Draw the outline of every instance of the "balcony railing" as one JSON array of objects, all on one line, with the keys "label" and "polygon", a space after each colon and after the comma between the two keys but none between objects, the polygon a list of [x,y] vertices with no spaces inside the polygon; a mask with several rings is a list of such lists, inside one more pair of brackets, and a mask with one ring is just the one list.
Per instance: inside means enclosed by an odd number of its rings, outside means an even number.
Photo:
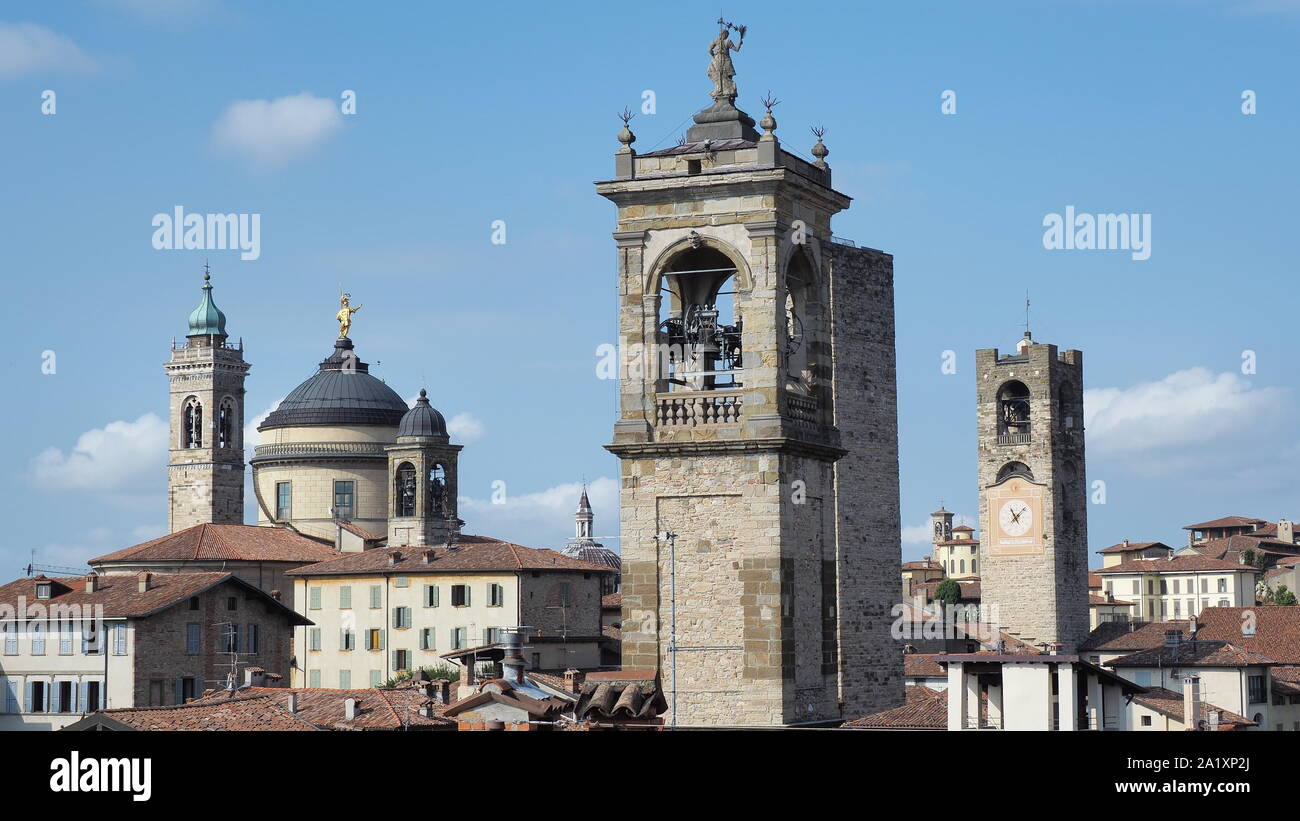
[{"label": "balcony railing", "polygon": [[997,435],[997,445],[1029,444],[1032,440],[1032,433],[1005,433]]},{"label": "balcony railing", "polygon": [[802,425],[815,426],[819,422],[818,403],[815,398],[796,395],[788,392],[786,396],[788,413],[791,419]]},{"label": "balcony railing", "polygon": [[738,391],[683,391],[658,394],[656,401],[656,424],[660,427],[696,427],[740,424],[742,415],[742,394]]},{"label": "balcony railing", "polygon": [[1002,730],[1002,721],[1000,717],[991,717],[987,716],[977,717],[967,716],[965,720],[965,728],[975,730]]}]

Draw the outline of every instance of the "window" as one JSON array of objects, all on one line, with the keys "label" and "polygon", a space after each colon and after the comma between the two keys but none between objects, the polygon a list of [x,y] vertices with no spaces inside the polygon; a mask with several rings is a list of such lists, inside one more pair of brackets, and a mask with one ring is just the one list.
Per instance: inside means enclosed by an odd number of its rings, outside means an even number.
[{"label": "window", "polygon": [[[227,624],[222,626],[221,645],[218,652],[233,653],[240,653],[240,633],[239,624]],[[319,650],[319,630],[316,628],[317,638],[317,645],[314,649]]]},{"label": "window", "polygon": [[355,481],[334,481],[334,518],[339,519],[352,519],[355,509]]},{"label": "window", "polygon": [[424,607],[437,607],[439,604],[439,587],[436,585],[424,585]]},{"label": "window", "polygon": [[1140,595],[1141,590],[1140,587],[1140,580],[1134,579],[1132,582],[1132,594],[1136,595]]},{"label": "window", "polygon": [[4,655],[16,655],[18,652],[18,632],[16,623],[7,623],[3,625],[4,643]]},{"label": "window", "polygon": [[971,563],[971,573],[977,573],[978,571],[977,565],[979,560],[972,558]]},{"label": "window", "polygon": [[1208,578],[1202,577],[1200,581],[1200,593],[1208,593]]},{"label": "window", "polygon": [[198,679],[191,677],[185,677],[178,680],[179,684],[179,696],[178,703],[183,704],[190,700],[198,697]]},{"label": "window", "polygon": [[1168,590],[1168,580],[1163,578],[1159,580],[1160,595],[1167,595],[1169,591]]},{"label": "window", "polygon": [[246,641],[245,652],[249,654],[256,654],[259,652],[260,638],[260,633],[259,624],[251,623],[246,626]]},{"label": "window", "polygon": [[1218,600],[1218,606],[1222,607],[1226,607],[1230,606],[1229,600],[1225,598]]},{"label": "window", "polygon": [[414,517],[416,513],[416,499],[417,493],[416,470],[410,462],[403,462],[397,468],[395,474],[395,515],[399,517]]},{"label": "window", "polygon": [[33,623],[31,636],[31,653],[35,655],[45,654],[45,625],[41,623]]},{"label": "window", "polygon": [[101,694],[102,684],[98,681],[90,681],[85,683],[85,689],[84,702],[82,706],[82,712],[90,713],[98,710],[103,706],[101,702]]},{"label": "window", "polygon": [[311,670],[308,674],[308,685],[310,688],[317,689],[321,687],[321,670]]},{"label": "window", "polygon": [[489,592],[489,606],[494,607],[500,607],[504,606],[504,588],[501,584],[489,584],[488,590]]},{"label": "window", "polygon": [[191,597],[188,602],[188,609],[191,611],[198,611],[200,608],[200,602],[198,597]]},{"label": "window", "polygon": [[183,428],[180,446],[184,449],[197,448],[202,447],[202,407],[197,398],[191,397],[185,403],[183,414]]},{"label": "window", "polygon": [[1141,715],[1141,726],[1152,726],[1152,716],[1148,715]]},{"label": "window", "polygon": [[18,699],[19,685],[18,681],[8,678],[5,682],[5,690],[4,713],[16,713],[20,712],[20,707]]},{"label": "window", "polygon": [[118,623],[113,625],[113,655],[125,655],[127,651],[127,633],[125,624]]},{"label": "window", "polygon": [[88,655],[97,655],[103,653],[103,648],[100,639],[101,634],[99,630],[99,623],[93,620],[89,620],[82,623],[82,653]]},{"label": "window", "polygon": [[1176,619],[1182,615],[1181,610],[1181,600],[1174,599],[1173,602],[1173,615]]},{"label": "window", "polygon": [[313,627],[308,629],[308,647],[309,651],[319,651],[321,648],[320,644],[321,638],[320,628]]},{"label": "window", "polygon": [[420,631],[420,638],[419,647],[421,650],[430,651],[436,649],[435,640],[435,632],[433,628],[422,628]]},{"label": "window", "polygon": [[561,606],[565,606],[571,603],[571,585],[566,582],[557,585],[558,604]]},{"label": "window", "polygon": [[59,622],[59,654],[64,655],[71,655],[73,652],[73,632],[71,623],[67,622]]},{"label": "window", "polygon": [[236,596],[227,597],[226,604],[226,609],[229,611],[236,611],[238,608],[238,600]]},{"label": "window", "polygon": [[227,449],[235,447],[233,436],[234,430],[235,409],[233,402],[228,399],[223,401],[218,413],[217,436],[217,447]]},{"label": "window", "polygon": [[371,628],[366,631],[366,649],[371,651],[383,649],[383,630],[379,628]]},{"label": "window", "polygon": [[370,595],[370,609],[377,609],[382,608],[382,587],[378,585],[373,585],[369,587]]},{"label": "window", "polygon": [[370,670],[370,687],[378,687],[382,682],[382,673],[378,670]]},{"label": "window", "polygon": [[452,628],[451,635],[452,650],[458,650],[467,648],[467,628],[463,627]]},{"label": "window", "polygon": [[394,582],[394,586],[398,588],[405,588],[409,587],[410,582],[409,577],[401,576],[395,578]]},{"label": "window", "polygon": [[1175,579],[1173,583],[1172,593],[1176,595],[1180,593],[1180,584],[1179,580]]},{"label": "window", "polygon": [[188,623],[186,626],[186,653],[189,655],[197,655],[200,651],[201,625],[198,623]]},{"label": "window", "polygon": [[1147,595],[1154,595],[1154,582],[1151,580],[1147,580]]},{"label": "window", "polygon": [[411,667],[411,651],[399,649],[392,652],[392,666],[395,671],[408,671]]},{"label": "window", "polygon": [[442,464],[436,462],[429,471],[428,478],[428,507],[426,511],[426,515],[439,518],[448,518],[452,513],[447,499],[445,470]]},{"label": "window", "polygon": [[355,633],[351,630],[344,629],[340,631],[340,650],[347,651],[355,650]]},{"label": "window", "polygon": [[47,599],[51,598],[52,585],[49,583],[41,583],[36,586],[36,599]]},{"label": "window", "polygon": [[1227,578],[1217,578],[1217,593],[1224,593],[1228,592],[1227,587]]},{"label": "window", "polygon": [[340,609],[351,609],[352,605],[351,586],[342,586],[339,590],[339,605]]},{"label": "window", "polygon": [[276,519],[279,521],[286,521],[292,518],[292,483],[286,482],[276,482]]},{"label": "window", "polygon": [[46,700],[47,698],[46,683],[42,681],[29,681],[27,685],[27,711],[35,713],[46,712],[47,708]]},{"label": "window", "polygon": [[350,670],[341,670],[339,673],[339,689],[351,689],[351,674]]},{"label": "window", "polygon": [[309,609],[313,610],[317,610],[321,609],[322,593],[322,588],[318,586],[314,586],[309,589]]},{"label": "window", "polygon": [[461,584],[457,585],[452,585],[451,589],[452,597],[452,607],[465,607],[470,605],[471,596],[470,595],[470,588],[468,585]]},{"label": "window", "polygon": [[1135,671],[1133,679],[1136,684],[1146,687],[1151,685],[1151,675],[1150,671],[1144,670]]},{"label": "window", "polygon": [[1252,704],[1266,702],[1266,696],[1265,675],[1251,675],[1247,677],[1248,685],[1248,702]]},{"label": "window", "polygon": [[77,707],[76,700],[76,686],[74,682],[70,681],[60,681],[55,684],[57,684],[55,708],[54,712],[75,712]]},{"label": "window", "polygon": [[409,607],[397,607],[392,609],[392,625],[394,629],[408,629],[411,625],[411,612]]}]

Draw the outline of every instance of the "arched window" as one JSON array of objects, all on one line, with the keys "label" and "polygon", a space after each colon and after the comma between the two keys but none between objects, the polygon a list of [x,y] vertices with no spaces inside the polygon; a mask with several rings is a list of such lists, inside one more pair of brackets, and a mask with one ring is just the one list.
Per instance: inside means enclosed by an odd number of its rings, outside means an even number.
[{"label": "arched window", "polygon": [[809,336],[816,331],[816,318],[820,312],[815,305],[814,271],[805,245],[796,248],[787,266],[784,283],[786,294],[783,318],[784,322],[784,352],[786,371],[786,389],[800,393],[812,394],[815,388],[816,366],[810,356]]},{"label": "arched window", "polygon": [[661,278],[661,289],[657,380],[666,380],[669,390],[707,390],[740,388],[742,322],[735,309],[736,265],[723,252],[703,244],[696,236],[696,244],[672,258]]},{"label": "arched window", "polygon": [[999,470],[995,483],[999,483],[1011,477],[1016,476],[1033,481],[1033,475],[1028,466],[1021,462],[1014,461],[1006,464]]},{"label": "arched window", "polygon": [[977,568],[977,564],[978,560],[973,558],[971,561],[971,572],[976,573],[978,572]]},{"label": "arched window", "polygon": [[222,402],[219,412],[217,430],[217,448],[232,448],[236,446],[233,439],[235,410],[232,400],[227,399]]},{"label": "arched window", "polygon": [[998,392],[998,434],[1000,438],[1007,437],[1009,442],[1027,441],[1030,433],[1030,391],[1021,381],[1013,380],[1002,385]]},{"label": "arched window", "polygon": [[966,570],[966,562],[963,558],[960,562],[960,570],[959,572],[964,574]]},{"label": "arched window", "polygon": [[182,436],[181,447],[186,448],[202,448],[202,407],[197,398],[187,399],[184,407],[182,423]]},{"label": "arched window", "polygon": [[439,463],[435,463],[430,469],[428,477],[428,488],[429,506],[428,515],[440,518],[448,518],[450,510],[448,506],[445,467]]},{"label": "arched window", "polygon": [[408,462],[403,462],[397,468],[395,475],[395,483],[396,517],[411,517],[416,515],[416,472],[414,466]]}]

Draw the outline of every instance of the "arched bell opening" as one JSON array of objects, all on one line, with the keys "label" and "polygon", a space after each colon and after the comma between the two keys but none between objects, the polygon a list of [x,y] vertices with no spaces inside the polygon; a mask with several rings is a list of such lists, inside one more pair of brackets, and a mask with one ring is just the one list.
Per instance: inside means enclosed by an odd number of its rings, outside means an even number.
[{"label": "arched bell opening", "polygon": [[659,276],[660,289],[658,335],[660,379],[670,391],[724,390],[742,387],[742,320],[737,310],[736,287],[739,271],[733,260],[720,250],[701,243],[673,255]]}]

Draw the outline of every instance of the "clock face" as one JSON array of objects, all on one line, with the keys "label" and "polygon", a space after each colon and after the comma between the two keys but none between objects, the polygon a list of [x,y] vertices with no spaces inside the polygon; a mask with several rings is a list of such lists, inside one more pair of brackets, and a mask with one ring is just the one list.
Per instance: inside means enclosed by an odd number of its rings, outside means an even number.
[{"label": "clock face", "polygon": [[1020,537],[1029,531],[1033,523],[1033,514],[1030,505],[1023,499],[1012,498],[1003,503],[999,511],[999,524],[1003,533],[1011,537]]}]

